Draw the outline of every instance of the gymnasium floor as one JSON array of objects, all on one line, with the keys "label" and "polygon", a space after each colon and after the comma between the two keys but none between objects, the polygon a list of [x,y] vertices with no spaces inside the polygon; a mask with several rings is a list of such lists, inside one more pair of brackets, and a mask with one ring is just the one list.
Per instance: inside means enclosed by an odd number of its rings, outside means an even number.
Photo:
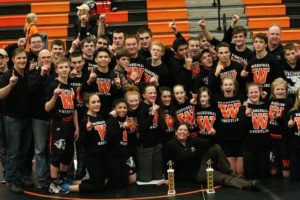
[{"label": "gymnasium floor", "polygon": [[37,190],[34,188],[26,188],[25,194],[19,195],[14,194],[4,185],[0,185],[0,200],[46,200],[57,199],[64,200],[62,199],[71,200],[100,200],[119,199],[127,200],[131,199],[135,200],[150,199],[182,200],[214,200],[212,199],[221,200],[293,200],[300,199],[300,182],[292,182],[288,180],[283,180],[278,177],[272,177],[262,181],[264,188],[262,191],[258,192],[235,189],[234,188],[220,187],[216,188],[215,195],[208,196],[201,188],[205,188],[206,187],[199,184],[190,183],[186,184],[176,184],[176,196],[167,196],[167,186],[156,186],[152,185],[146,186],[140,186],[132,185],[125,189],[114,190],[110,189],[100,194],[78,194],[74,193],[63,196],[54,196],[48,193],[47,190]]}]

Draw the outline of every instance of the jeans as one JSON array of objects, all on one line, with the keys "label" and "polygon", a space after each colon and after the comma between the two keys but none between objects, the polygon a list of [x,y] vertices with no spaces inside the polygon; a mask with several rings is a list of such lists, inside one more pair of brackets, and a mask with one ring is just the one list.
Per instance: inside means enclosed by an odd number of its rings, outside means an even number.
[{"label": "jeans", "polygon": [[3,171],[3,179],[5,174],[6,158],[6,152],[5,137],[5,133],[3,117],[0,113],[0,160],[2,165]]},{"label": "jeans", "polygon": [[32,118],[32,122],[31,120],[32,125],[34,144],[34,150],[36,161],[36,169],[37,177],[39,181],[43,180],[47,180],[46,179],[48,175],[48,169],[49,169],[47,160],[48,160],[47,154],[49,133],[50,129],[49,128],[49,121],[41,120],[34,118]]},{"label": "jeans", "polygon": [[15,118],[4,116],[5,131],[6,139],[6,146],[7,150],[6,161],[5,180],[10,182],[14,182],[18,180],[17,179],[30,176],[31,171],[26,167],[30,161],[31,157],[29,152],[31,143],[32,135],[28,118]]}]

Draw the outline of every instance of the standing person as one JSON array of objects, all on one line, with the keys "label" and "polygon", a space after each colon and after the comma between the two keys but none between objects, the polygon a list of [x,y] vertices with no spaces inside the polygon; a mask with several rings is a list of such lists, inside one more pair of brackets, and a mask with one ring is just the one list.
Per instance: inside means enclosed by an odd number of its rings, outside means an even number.
[{"label": "standing person", "polygon": [[118,50],[115,56],[116,60],[116,64],[114,70],[114,71],[116,74],[118,73],[121,80],[121,83],[124,90],[126,90],[126,86],[128,82],[127,79],[127,72],[130,61],[130,55],[128,50],[124,49],[119,49],[121,50]]},{"label": "standing person", "polygon": [[[269,162],[270,148],[269,115],[269,111],[268,107],[265,103],[260,100],[260,85],[251,83],[247,87],[247,94],[248,98],[247,102],[247,106],[240,108],[240,122],[241,130],[245,132],[244,145],[244,163],[245,177],[250,178],[262,178],[268,176],[270,172],[270,166]],[[278,117],[277,112],[274,116],[275,120]]]},{"label": "standing person", "polygon": [[156,103],[157,93],[156,89],[154,85],[149,84],[144,87],[142,94],[144,101],[142,101],[138,110],[137,115],[138,120],[139,124],[139,133],[140,131],[139,140],[140,144],[137,148],[137,163],[138,169],[137,173],[138,175],[137,180],[141,182],[148,182],[152,180],[161,180],[163,174],[162,169],[161,140],[158,129],[158,109],[159,107]]},{"label": "standing person", "polygon": [[[69,75],[69,82],[76,92],[76,108],[78,115],[78,122],[81,122],[85,111],[84,103],[83,98],[81,95],[81,89],[84,82],[86,78],[87,74],[84,74],[82,71],[85,61],[81,52],[75,52],[71,54],[70,55],[70,61],[72,69]],[[74,176],[75,180],[81,180],[86,174],[86,169],[83,162],[84,153],[84,149],[80,143],[80,141],[76,141],[75,146],[76,144],[77,165],[77,169],[75,174],[74,172],[75,178]],[[71,166],[71,172],[75,169],[72,169],[75,166]],[[72,172],[70,173],[73,175]]]},{"label": "standing person", "polygon": [[[2,169],[3,178],[1,181],[1,183],[6,183],[5,178],[6,157],[6,152],[5,135],[5,131],[3,114],[2,105],[2,100],[0,100],[0,160],[2,167],[3,171]],[[8,67],[7,64],[9,59],[8,56],[7,52],[3,49],[0,49],[0,79],[1,81],[1,77],[8,71]]]},{"label": "standing person", "polygon": [[[278,171],[282,171],[283,177],[288,178],[289,176],[289,165],[290,161],[289,158],[288,135],[286,132],[286,125],[284,124],[284,120],[289,111],[292,106],[291,100],[287,97],[287,82],[282,78],[276,78],[272,83],[271,88],[271,92],[269,106],[269,123],[271,142],[271,173],[272,175],[277,174]],[[277,119],[274,118],[276,117],[278,111]]]},{"label": "standing person", "polygon": [[150,49],[150,47],[152,40],[153,33],[152,32],[148,27],[142,27],[138,29],[137,34],[136,34],[139,41],[140,48],[138,52],[139,54],[140,55],[145,59],[151,58]]},{"label": "standing person", "polygon": [[291,43],[289,43],[285,45],[283,49],[284,53],[283,68],[282,67],[285,76],[285,80],[286,80],[288,85],[287,90],[288,97],[293,100],[294,100],[295,94],[297,90],[300,86],[300,62],[297,58],[297,50],[295,46]]},{"label": "standing person", "polygon": [[159,90],[159,106],[160,106],[158,111],[159,113],[159,126],[161,129],[161,138],[163,147],[170,140],[174,137],[175,133],[175,123],[176,119],[175,112],[175,108],[172,102],[172,91],[170,88],[166,87],[160,87]]},{"label": "standing person", "polygon": [[175,99],[175,105],[174,103],[175,109],[175,115],[177,120],[181,123],[185,122],[186,123],[189,125],[189,130],[191,138],[192,137],[196,137],[197,135],[197,126],[195,118],[195,105],[190,103],[192,102],[187,97],[186,91],[183,85],[175,85],[173,88],[173,92]]},{"label": "standing person", "polygon": [[254,36],[253,46],[254,46],[255,51],[256,55],[249,60],[247,67],[243,69],[241,73],[241,77],[248,77],[245,82],[252,82],[256,83],[260,85],[263,91],[261,94],[262,94],[262,98],[265,99],[270,96],[270,90],[271,84],[276,78],[285,76],[284,75],[282,69],[279,62],[272,54],[268,53],[266,49],[268,40],[267,36],[263,33],[258,33],[258,34]]},{"label": "standing person", "polygon": [[76,94],[73,88],[68,82],[68,76],[71,70],[70,61],[66,58],[60,58],[55,65],[55,70],[58,76],[57,80],[53,82],[47,87],[46,92],[46,99],[45,110],[50,113],[51,117],[50,134],[50,169],[51,183],[49,187],[49,192],[57,194],[65,194],[69,192],[63,189],[58,185],[65,180],[70,162],[72,161],[74,152],[74,141],[78,140],[79,133],[79,129],[77,111],[75,107],[75,100]]},{"label": "standing person", "polygon": [[225,153],[233,171],[238,174],[243,175],[243,163],[242,140],[243,134],[240,130],[236,128],[239,124],[239,120],[240,120],[238,115],[239,109],[242,104],[237,91],[238,85],[236,80],[232,77],[224,77],[221,82],[221,89],[222,93],[215,96],[214,101],[216,102],[217,110],[217,115],[220,118],[216,120],[219,121],[216,131],[216,139],[217,143],[221,146]]},{"label": "standing person", "polygon": [[66,48],[64,42],[62,40],[56,39],[58,40],[54,40],[51,42],[50,49],[52,56],[53,61],[55,62],[58,58],[63,57],[65,56],[66,52]]},{"label": "standing person", "polygon": [[300,89],[299,87],[295,94],[295,100],[294,104],[289,113],[288,119],[287,120],[287,124],[289,129],[290,157],[290,179],[292,180],[299,181],[300,179],[300,150],[299,146],[300,140],[300,94]]},{"label": "standing person", "polygon": [[163,56],[165,52],[165,48],[162,42],[158,41],[153,41],[150,46],[151,59],[147,59],[144,72],[144,79],[143,81],[147,83],[152,83],[157,87],[165,86],[166,87],[170,87],[171,85],[171,75],[165,63],[162,59],[162,55]]},{"label": "standing person", "polygon": [[132,157],[129,152],[128,146],[129,140],[128,136],[128,132],[133,124],[132,124],[130,119],[128,119],[127,112],[127,105],[125,99],[117,99],[114,103],[114,109],[117,117],[110,117],[107,122],[108,151],[107,152],[108,162],[107,160],[109,170],[108,172],[109,186],[115,188],[120,188],[125,187],[129,184],[135,183],[136,179],[136,173],[135,164]]},{"label": "standing person", "polygon": [[26,47],[25,47],[27,51],[28,51],[30,47],[29,46],[29,39],[32,35],[37,34],[38,34],[38,30],[36,24],[38,20],[38,18],[36,14],[34,13],[28,13],[26,16],[26,21],[24,27],[24,32],[26,39],[27,43],[26,41]]},{"label": "standing person", "polygon": [[29,158],[32,135],[29,128],[29,122],[30,94],[31,96],[27,72],[25,70],[27,60],[26,51],[22,48],[18,48],[14,50],[12,59],[14,64],[13,68],[5,72],[1,78],[0,85],[0,98],[2,101],[2,112],[4,120],[6,145],[6,160],[5,179],[9,184],[10,190],[15,193],[23,193],[22,185],[27,186],[32,185],[32,180],[30,179],[31,173],[25,168]]},{"label": "standing person", "polygon": [[87,168],[89,175],[89,179],[83,180],[78,180],[71,182],[62,184],[61,187],[64,191],[78,192],[82,193],[99,192],[103,191],[105,186],[105,178],[107,170],[106,161],[107,163],[107,141],[106,122],[99,113],[101,105],[99,96],[95,93],[89,93],[84,98],[85,104],[88,110],[83,116],[80,128],[80,140],[83,145],[85,149],[85,153],[84,162]]},{"label": "standing person", "polygon": [[31,106],[31,122],[33,135],[34,149],[35,156],[36,160],[36,172],[38,181],[37,188],[40,189],[48,187],[47,179],[49,175],[48,156],[48,147],[50,127],[50,118],[49,114],[45,110],[45,91],[46,87],[54,81],[56,77],[54,70],[51,66],[52,66],[52,58],[51,53],[45,49],[39,52],[38,62],[39,68],[31,72],[29,76],[31,82],[36,86],[31,88],[34,92],[31,98],[32,103]]},{"label": "standing person", "polygon": [[279,25],[273,24],[268,29],[267,35],[268,39],[267,45],[268,43],[267,50],[267,51],[271,53],[272,55],[276,57],[278,61],[282,61],[283,59],[283,46],[281,43],[281,28]]},{"label": "standing person", "polygon": [[210,90],[206,87],[204,86],[199,89],[199,90],[197,94],[197,104],[195,110],[195,116],[198,127],[197,133],[198,133],[200,139],[207,143],[211,143],[211,144],[215,143],[215,139],[217,123],[217,115],[216,108],[211,105],[211,99],[212,95]]}]

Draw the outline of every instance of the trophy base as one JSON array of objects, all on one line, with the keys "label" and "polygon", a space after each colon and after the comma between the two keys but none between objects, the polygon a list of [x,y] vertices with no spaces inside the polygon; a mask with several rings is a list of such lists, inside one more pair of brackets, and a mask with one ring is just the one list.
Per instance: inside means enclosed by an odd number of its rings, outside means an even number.
[{"label": "trophy base", "polygon": [[172,195],[176,194],[176,191],[174,190],[172,191],[168,191],[168,195]]},{"label": "trophy base", "polygon": [[213,189],[208,189],[207,188],[206,193],[210,194],[214,194],[215,192],[215,190]]}]

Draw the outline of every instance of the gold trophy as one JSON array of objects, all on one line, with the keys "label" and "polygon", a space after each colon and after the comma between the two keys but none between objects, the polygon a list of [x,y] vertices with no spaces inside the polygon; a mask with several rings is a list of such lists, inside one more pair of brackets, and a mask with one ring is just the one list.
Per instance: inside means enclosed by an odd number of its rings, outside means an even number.
[{"label": "gold trophy", "polygon": [[215,191],[213,187],[214,180],[213,177],[214,170],[211,165],[212,165],[212,162],[210,158],[207,162],[207,166],[208,165],[206,170],[207,174],[207,193],[215,193]]},{"label": "gold trophy", "polygon": [[169,167],[168,171],[167,169],[168,177],[168,195],[172,195],[176,193],[175,188],[174,172],[174,168],[173,170],[172,166],[174,163],[170,160],[167,164]]}]

